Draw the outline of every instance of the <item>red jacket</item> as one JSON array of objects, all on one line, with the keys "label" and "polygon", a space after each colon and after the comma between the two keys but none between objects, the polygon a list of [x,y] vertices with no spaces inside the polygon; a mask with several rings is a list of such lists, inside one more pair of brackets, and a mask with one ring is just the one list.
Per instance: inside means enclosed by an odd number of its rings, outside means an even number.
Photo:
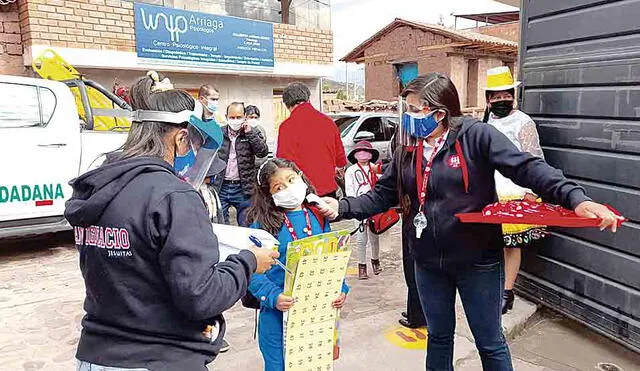
[{"label": "red jacket", "polygon": [[338,186],[335,180],[335,167],[344,167],[347,163],[344,149],[337,126],[330,118],[315,109],[308,101],[299,105],[292,111],[290,117],[282,123],[279,130],[276,156],[295,162],[310,180],[319,195],[325,195],[336,191]]}]

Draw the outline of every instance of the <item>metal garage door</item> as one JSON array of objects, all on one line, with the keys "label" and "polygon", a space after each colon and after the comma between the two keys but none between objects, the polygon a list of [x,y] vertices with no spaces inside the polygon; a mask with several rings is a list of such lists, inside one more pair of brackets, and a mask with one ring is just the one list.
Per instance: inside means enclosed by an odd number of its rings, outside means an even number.
[{"label": "metal garage door", "polygon": [[539,248],[526,251],[518,289],[528,297],[549,306],[640,352],[640,99],[640,0],[614,1],[564,0],[523,0],[521,18],[522,26],[520,75],[524,80],[521,106],[536,120],[548,163],[563,170],[566,175],[582,184],[593,198],[616,207],[632,220],[615,235],[595,230],[568,229],[555,231]]}]

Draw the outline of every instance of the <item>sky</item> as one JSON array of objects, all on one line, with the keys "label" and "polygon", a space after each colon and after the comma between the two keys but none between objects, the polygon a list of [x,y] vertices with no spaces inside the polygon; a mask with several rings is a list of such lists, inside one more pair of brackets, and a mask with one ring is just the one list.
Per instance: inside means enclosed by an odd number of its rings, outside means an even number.
[{"label": "sky", "polygon": [[[331,0],[332,16],[331,20],[334,40],[334,80],[345,81],[345,63],[337,62],[354,48],[397,18],[436,24],[442,14],[445,25],[453,27],[455,18],[451,14],[464,14],[516,10],[518,9],[490,0],[364,0]],[[347,70],[350,81],[364,82],[363,65],[349,64]],[[475,22],[458,19],[458,28],[475,27]]]}]

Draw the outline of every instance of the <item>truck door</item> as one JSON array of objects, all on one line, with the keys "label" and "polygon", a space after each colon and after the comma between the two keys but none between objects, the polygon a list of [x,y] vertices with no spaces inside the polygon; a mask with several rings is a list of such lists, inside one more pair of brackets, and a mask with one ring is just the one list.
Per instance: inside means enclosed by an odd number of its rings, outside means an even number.
[{"label": "truck door", "polygon": [[615,234],[589,229],[555,229],[538,249],[523,249],[524,258],[518,288],[528,297],[553,308],[635,350],[640,351],[640,190],[640,72],[640,34],[637,17],[640,12],[640,1],[563,0],[545,1],[524,0],[521,14],[520,79],[524,80],[521,107],[537,124],[547,163],[563,170],[566,176],[581,184],[595,200],[615,206],[630,220]]},{"label": "truck door", "polygon": [[10,78],[0,82],[0,89],[7,98],[0,100],[0,159],[0,222],[12,221],[11,225],[38,223],[37,219],[63,215],[65,200],[71,196],[71,189],[68,182],[78,174],[80,151],[79,121],[72,94],[63,83],[23,78]]}]

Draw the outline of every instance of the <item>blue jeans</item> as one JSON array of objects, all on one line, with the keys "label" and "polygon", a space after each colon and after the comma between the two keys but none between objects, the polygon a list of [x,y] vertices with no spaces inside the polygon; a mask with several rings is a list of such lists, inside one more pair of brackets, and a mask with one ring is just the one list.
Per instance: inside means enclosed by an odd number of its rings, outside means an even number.
[{"label": "blue jeans", "polygon": [[427,371],[453,371],[453,354],[456,319],[455,306],[456,288],[460,295],[467,319],[471,329],[485,371],[512,371],[513,367],[509,350],[502,332],[501,319],[501,305],[504,283],[503,263],[500,261],[488,264],[477,264],[465,270],[434,270],[423,267],[416,262],[415,269],[416,282],[422,306],[427,318],[428,336],[426,367]]},{"label": "blue jeans", "polygon": [[239,226],[245,227],[249,226],[246,219],[246,213],[247,209],[250,205],[250,201],[249,197],[245,195],[241,184],[235,184],[223,182],[219,195],[224,221],[225,224],[229,224],[229,208],[233,206],[236,210],[237,214],[237,222]]},{"label": "blue jeans", "polygon": [[145,368],[124,368],[112,367],[102,366],[83,361],[77,360],[77,371],[150,371]]}]

